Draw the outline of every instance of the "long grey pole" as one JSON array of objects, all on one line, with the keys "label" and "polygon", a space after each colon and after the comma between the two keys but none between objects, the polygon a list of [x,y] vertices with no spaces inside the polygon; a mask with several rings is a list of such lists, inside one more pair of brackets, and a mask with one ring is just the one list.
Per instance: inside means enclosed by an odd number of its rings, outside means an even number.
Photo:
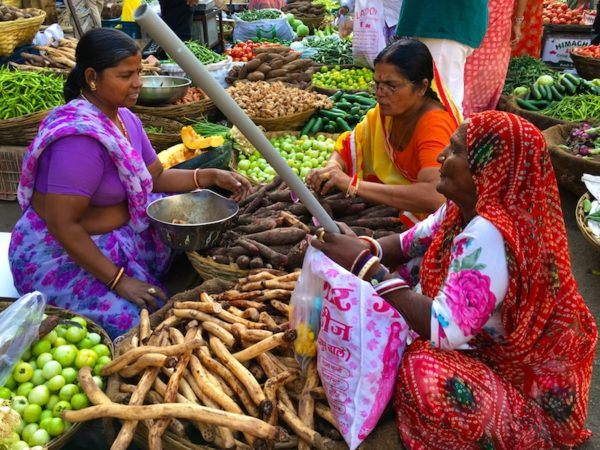
[{"label": "long grey pole", "polygon": [[216,80],[210,74],[204,66],[165,23],[158,16],[155,12],[144,3],[136,9],[134,16],[136,21],[160,47],[164,49],[169,55],[188,75],[196,86],[200,87],[233,124],[237,126],[243,134],[263,156],[296,194],[309,211],[328,232],[339,232],[339,228],[302,181],[292,170],[260,130]]}]

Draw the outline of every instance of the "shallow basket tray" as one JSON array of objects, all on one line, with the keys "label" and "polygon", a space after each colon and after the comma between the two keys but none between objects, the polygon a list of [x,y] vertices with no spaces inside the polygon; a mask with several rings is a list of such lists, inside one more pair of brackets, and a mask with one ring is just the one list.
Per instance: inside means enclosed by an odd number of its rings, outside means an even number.
[{"label": "shallow basket tray", "polygon": [[227,264],[221,264],[214,261],[211,257],[203,256],[196,252],[186,252],[187,256],[195,271],[205,280],[209,280],[214,278],[218,278],[228,280],[235,281],[248,275],[250,271],[248,270],[240,269],[235,263]]},{"label": "shallow basket tray", "polygon": [[516,103],[515,99],[511,96],[506,102],[502,102],[498,104],[498,109],[520,116],[527,120],[541,130],[545,130],[556,125],[562,125],[572,123],[566,121],[550,117],[535,111],[530,111],[520,108]]},{"label": "shallow basket tray", "polygon": [[159,127],[163,128],[164,133],[156,133],[146,132],[151,143],[157,153],[171,146],[181,142],[181,129],[184,125],[180,122],[162,117],[146,114],[138,114],[139,117],[144,127]]},{"label": "shallow basket tray", "polygon": [[46,110],[22,116],[0,121],[0,145],[15,145],[28,146],[32,140],[36,137],[40,123],[51,110]]},{"label": "shallow basket tray", "polygon": [[194,119],[205,118],[218,110],[212,100],[207,98],[197,102],[178,105],[159,106],[153,107],[136,105],[131,108],[132,112],[139,114],[146,114],[161,117],[178,121],[182,123],[191,123],[196,121]]},{"label": "shallow basket tray", "polygon": [[63,69],[48,67],[40,67],[27,64],[18,64],[10,61],[9,65],[20,71],[35,72],[41,72],[50,73],[61,76],[66,78],[70,72],[70,69]]},{"label": "shallow basket tray", "polygon": [[300,130],[302,127],[317,110],[317,108],[313,108],[295,114],[282,117],[268,119],[264,118],[250,117],[256,125],[262,126],[265,130],[270,131]]},{"label": "shallow basket tray", "polygon": [[579,196],[583,195],[586,191],[585,186],[581,180],[582,174],[587,173],[594,175],[600,175],[600,159],[586,159],[575,155],[558,147],[566,143],[570,132],[578,124],[566,124],[552,127],[543,131],[544,138],[546,142],[556,176],[559,185]]},{"label": "shallow basket tray", "polygon": [[26,151],[26,147],[18,146],[0,146],[0,200],[15,200],[17,196],[17,192],[21,174],[22,161]]},{"label": "shallow basket tray", "polygon": [[[114,346],[112,341],[104,329],[102,328],[86,316],[61,308],[49,305],[47,305],[44,312],[49,315],[56,315],[63,319],[69,319],[75,316],[82,316],[87,322],[89,331],[97,333],[101,336],[101,342],[109,347],[112,356],[114,353]],[[80,423],[75,423],[65,432],[52,440],[43,448],[49,450],[59,450],[64,447],[77,432],[84,422],[78,422]],[[12,302],[0,302],[0,312],[3,311],[14,303]]]},{"label": "shallow basket tray", "polygon": [[575,213],[577,225],[580,231],[584,237],[596,250],[600,252],[600,239],[596,235],[592,233],[591,229],[589,228],[585,219],[585,213],[583,208],[583,204],[586,199],[591,201],[592,199],[590,194],[587,192],[582,195],[577,204]]},{"label": "shallow basket tray", "polygon": [[16,47],[31,43],[35,35],[44,21],[46,16],[46,12],[42,10],[33,8],[28,8],[21,10],[25,12],[38,12],[36,16],[28,18],[23,18],[6,22],[0,22],[0,56],[10,55]]},{"label": "shallow basket tray", "polygon": [[582,56],[575,53],[571,51],[570,55],[578,74],[582,77],[588,80],[592,80],[596,78],[600,78],[600,59]]}]

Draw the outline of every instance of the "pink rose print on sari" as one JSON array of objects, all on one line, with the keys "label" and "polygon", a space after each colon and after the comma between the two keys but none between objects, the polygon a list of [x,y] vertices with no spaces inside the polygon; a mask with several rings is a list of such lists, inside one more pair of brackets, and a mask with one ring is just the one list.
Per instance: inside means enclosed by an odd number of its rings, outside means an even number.
[{"label": "pink rose print on sari", "polygon": [[444,289],[448,305],[455,321],[465,336],[474,335],[478,333],[489,318],[493,311],[496,301],[495,296],[490,289],[490,278],[477,270],[467,269],[459,272],[451,273]]}]

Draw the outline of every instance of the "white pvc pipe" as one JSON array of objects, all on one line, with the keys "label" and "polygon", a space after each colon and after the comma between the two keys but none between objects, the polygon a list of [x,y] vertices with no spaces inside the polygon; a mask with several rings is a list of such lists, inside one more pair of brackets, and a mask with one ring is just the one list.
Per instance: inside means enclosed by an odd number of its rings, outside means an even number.
[{"label": "white pvc pipe", "polygon": [[136,9],[134,16],[136,21],[160,47],[164,49],[169,55],[186,73],[196,86],[200,87],[215,104],[265,158],[274,169],[297,195],[309,211],[328,232],[339,232],[339,228],[302,181],[292,170],[265,136],[218,82],[213,78],[204,66],[153,10],[144,3]]}]

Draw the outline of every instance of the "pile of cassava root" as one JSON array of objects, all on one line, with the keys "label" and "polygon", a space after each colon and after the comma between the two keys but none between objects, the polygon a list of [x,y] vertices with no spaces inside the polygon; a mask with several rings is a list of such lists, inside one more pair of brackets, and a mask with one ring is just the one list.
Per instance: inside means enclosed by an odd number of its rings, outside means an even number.
[{"label": "pile of cassava root", "polygon": [[[254,273],[238,281],[234,289],[212,296],[198,289],[177,295],[157,316],[149,317],[146,310],[142,311],[138,330],[132,330],[118,346],[120,353],[113,361],[102,369],[102,375],[110,375],[109,385],[110,399],[97,388],[88,369],[80,370],[80,384],[94,406],[64,413],[64,420],[78,422],[107,417],[121,419],[122,426],[111,449],[126,449],[132,440],[139,421],[148,440],[148,449],[157,450],[171,438],[204,449],[210,448],[237,449],[301,448],[336,449],[347,448],[335,426],[335,421],[325,398],[314,359],[303,374],[293,354],[293,343],[297,335],[289,326],[289,300],[299,274],[269,270]],[[118,384],[118,389],[110,389],[110,383]]]},{"label": "pile of cassava root", "polygon": [[[225,232],[219,246],[208,250],[207,254],[216,262],[222,264],[236,263],[239,269],[257,269],[262,267],[279,269],[284,268],[291,271],[301,267],[305,252],[308,246],[307,238],[314,234],[317,228],[313,223],[311,215],[303,204],[293,202],[289,188],[282,181],[280,177],[276,177],[270,184],[257,186],[252,194],[240,203],[240,211],[235,224],[229,231]],[[401,231],[401,224],[398,210],[384,205],[371,204],[362,198],[346,198],[343,192],[322,197],[316,196],[329,215],[338,221],[348,224],[356,234],[378,238]]]}]

